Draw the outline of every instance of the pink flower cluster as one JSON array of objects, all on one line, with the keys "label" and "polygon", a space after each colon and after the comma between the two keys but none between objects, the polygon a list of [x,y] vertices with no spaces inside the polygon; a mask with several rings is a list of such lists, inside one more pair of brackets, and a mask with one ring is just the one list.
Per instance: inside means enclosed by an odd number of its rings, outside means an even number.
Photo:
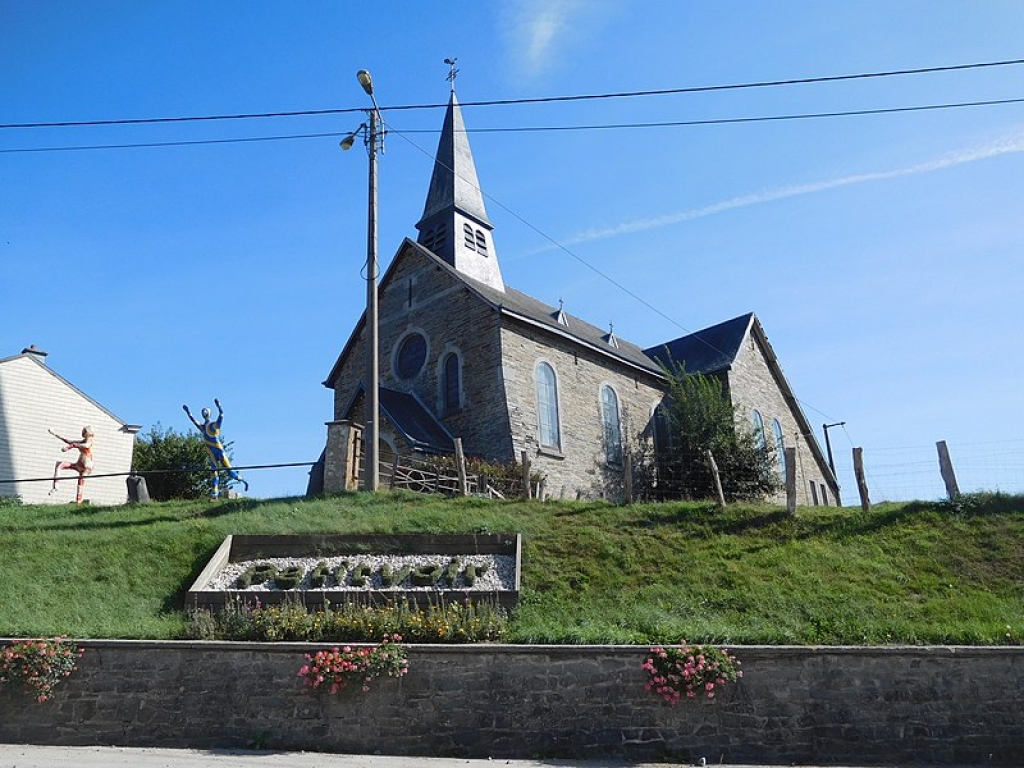
[{"label": "pink flower cluster", "polygon": [[358,683],[364,693],[369,691],[371,682],[382,675],[400,677],[408,673],[407,654],[400,635],[387,636],[376,646],[366,646],[355,648],[351,646],[338,647],[305,655],[307,662],[299,669],[298,676],[303,678],[311,690],[325,690],[331,694],[337,694],[351,683]]},{"label": "pink flower cluster", "polygon": [[734,682],[744,674],[738,668],[741,663],[725,649],[711,646],[691,646],[682,641],[678,646],[652,648],[642,667],[649,677],[644,690],[652,691],[673,706],[682,698],[696,698],[702,694],[708,698],[714,698],[716,690],[730,682]]},{"label": "pink flower cluster", "polygon": [[40,704],[50,698],[53,688],[61,681],[77,669],[76,662],[84,654],[84,650],[69,642],[62,636],[51,639],[36,639],[17,642],[6,647],[0,653],[0,683],[20,682],[24,690],[33,693]]}]

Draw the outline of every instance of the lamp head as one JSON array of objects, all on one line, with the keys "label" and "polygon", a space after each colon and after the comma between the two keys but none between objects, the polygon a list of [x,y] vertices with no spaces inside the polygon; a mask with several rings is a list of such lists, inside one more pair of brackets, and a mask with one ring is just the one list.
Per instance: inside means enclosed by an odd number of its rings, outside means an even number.
[{"label": "lamp head", "polygon": [[355,139],[355,134],[350,134],[341,141],[339,145],[343,151],[347,151],[351,149],[354,143]]},{"label": "lamp head", "polygon": [[363,69],[358,71],[356,75],[358,81],[364,90],[369,95],[373,95],[373,89],[372,78],[368,70]]}]

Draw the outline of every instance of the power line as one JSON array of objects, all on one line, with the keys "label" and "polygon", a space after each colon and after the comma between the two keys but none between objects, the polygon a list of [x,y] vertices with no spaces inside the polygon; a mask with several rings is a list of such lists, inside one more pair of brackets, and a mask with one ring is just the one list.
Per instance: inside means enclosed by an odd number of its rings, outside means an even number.
[{"label": "power line", "polygon": [[[241,466],[233,466],[229,468],[212,469],[208,467],[202,468],[178,469],[157,469],[135,470],[124,472],[89,474],[85,476],[86,480],[115,477],[144,476],[163,474],[205,474],[224,471],[228,469],[239,471],[300,467],[313,467],[317,462],[292,462],[283,463]],[[54,477],[37,477],[35,478],[11,479],[0,479],[0,485],[37,482],[54,482]],[[58,477],[56,482],[77,482],[77,478],[73,475],[64,474]]]},{"label": "power line", "polygon": [[[502,106],[674,95],[787,86],[949,72],[1017,65],[1024,63],[1024,58],[999,61],[864,73],[730,84],[621,92],[465,102],[462,107]],[[26,129],[153,124],[319,116],[358,113],[365,112],[361,107],[330,109],[306,110],[151,118],[132,118],[85,121],[65,121],[0,124],[0,129]],[[400,105],[380,107],[381,111],[400,111],[445,108],[446,104],[429,104]]]},{"label": "power line", "polygon": [[[597,124],[561,126],[519,126],[465,130],[470,134],[495,133],[550,132],[596,130],[627,130],[773,122],[850,117],[995,106],[1024,103],[1024,98],[1006,99],[856,110],[730,118],[714,118],[698,120]],[[0,149],[0,154],[60,152],[175,147],[262,142],[335,137],[345,135],[344,131],[323,133],[276,135],[272,136],[198,140],[184,140],[114,144]],[[407,134],[426,133],[439,133],[439,129],[408,129],[403,131]]]}]

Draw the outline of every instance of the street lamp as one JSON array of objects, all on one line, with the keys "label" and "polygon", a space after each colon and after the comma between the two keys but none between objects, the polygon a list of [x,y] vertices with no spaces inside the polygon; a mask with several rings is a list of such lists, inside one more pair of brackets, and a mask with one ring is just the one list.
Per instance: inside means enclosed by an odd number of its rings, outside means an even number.
[{"label": "street lamp", "polygon": [[369,158],[367,264],[366,340],[367,344],[367,383],[365,426],[366,464],[363,490],[374,492],[379,488],[379,344],[378,307],[377,283],[378,275],[377,188],[377,156],[378,148],[383,151],[383,133],[380,129],[381,120],[379,108],[374,97],[372,79],[368,70],[358,70],[356,78],[371,100],[373,107],[367,111],[368,120],[340,142],[341,150],[349,150],[353,147],[356,135],[363,135]]},{"label": "street lamp", "polygon": [[[823,430],[826,444],[828,461],[830,468],[833,473],[833,477],[836,478],[836,471],[834,463],[831,445],[828,432],[829,429],[839,426],[844,426],[846,422],[836,422],[838,423],[827,424],[823,424]],[[837,484],[838,486],[838,480],[836,480]]]}]

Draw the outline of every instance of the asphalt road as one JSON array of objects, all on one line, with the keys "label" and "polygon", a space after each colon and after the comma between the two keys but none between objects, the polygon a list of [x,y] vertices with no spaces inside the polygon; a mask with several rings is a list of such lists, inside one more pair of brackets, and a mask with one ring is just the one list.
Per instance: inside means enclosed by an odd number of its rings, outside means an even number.
[{"label": "asphalt road", "polygon": [[[474,759],[339,755],[319,753],[231,750],[202,750],[102,747],[61,747],[0,744],[0,768],[205,768],[209,766],[216,768],[485,768],[671,768],[674,764],[636,764],[617,760],[601,761]],[[732,765],[721,768],[757,768]]]}]

